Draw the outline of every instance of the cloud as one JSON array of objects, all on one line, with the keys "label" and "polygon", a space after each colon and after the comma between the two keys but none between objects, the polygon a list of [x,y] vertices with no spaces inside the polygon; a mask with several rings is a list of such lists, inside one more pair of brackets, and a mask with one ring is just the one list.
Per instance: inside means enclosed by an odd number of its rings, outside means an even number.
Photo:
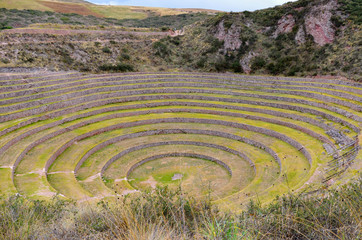
[{"label": "cloud", "polygon": [[275,6],[276,5],[280,5],[284,3],[288,2],[288,0],[260,0],[256,1],[244,0],[197,0],[199,1],[191,0],[174,1],[162,0],[87,0],[96,4],[113,5],[119,5],[142,6],[158,7],[177,8],[198,8],[213,9],[225,11],[234,11],[234,12],[247,10],[251,11]]}]

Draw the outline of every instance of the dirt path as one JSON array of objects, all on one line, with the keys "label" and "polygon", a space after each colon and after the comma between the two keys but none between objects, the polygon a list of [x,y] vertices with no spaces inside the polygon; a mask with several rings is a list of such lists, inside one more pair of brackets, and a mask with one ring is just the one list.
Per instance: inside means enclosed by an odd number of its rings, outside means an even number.
[{"label": "dirt path", "polygon": [[140,184],[147,184],[151,186],[151,188],[155,189],[157,184],[157,180],[156,182],[155,180],[151,175],[147,181],[140,182]]},{"label": "dirt path", "polygon": [[48,172],[47,175],[56,174],[64,174],[73,173],[74,175],[74,171],[59,171],[55,172]]},{"label": "dirt path", "polygon": [[89,177],[86,179],[82,181],[79,182],[82,182],[86,183],[94,181],[96,179],[102,175],[99,173],[94,175],[90,177]]},{"label": "dirt path", "polygon": [[20,176],[25,176],[31,174],[37,174],[41,176],[44,176],[45,174],[44,170],[43,169],[39,169],[39,170],[29,172],[22,174],[17,174],[15,175],[19,177]]}]

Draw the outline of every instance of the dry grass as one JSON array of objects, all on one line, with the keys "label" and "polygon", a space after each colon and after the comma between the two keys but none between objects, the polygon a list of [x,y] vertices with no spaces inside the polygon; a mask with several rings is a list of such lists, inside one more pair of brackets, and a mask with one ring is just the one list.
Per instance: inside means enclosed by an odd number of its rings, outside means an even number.
[{"label": "dry grass", "polygon": [[90,15],[98,17],[102,17],[120,19],[143,19],[149,16],[155,16],[175,15],[182,14],[204,12],[209,13],[213,13],[220,12],[215,10],[199,9],[181,9],[163,8],[153,7],[131,6],[117,6],[101,5],[91,4],[80,1],[52,1],[30,0],[13,0],[9,1],[0,1],[0,8],[17,9],[29,9],[34,10],[49,11],[61,13],[74,13],[87,16]]},{"label": "dry grass", "polygon": [[64,3],[60,2],[40,1],[41,4],[51,9],[53,10],[51,11],[62,13],[74,13],[87,16],[88,15],[92,15],[96,17],[104,17],[104,16],[93,11],[89,9],[86,5],[82,4]]},{"label": "dry grass", "polygon": [[158,188],[152,192],[131,195],[114,201],[102,201],[95,205],[77,205],[73,202],[65,201],[55,198],[51,201],[34,201],[18,196],[13,196],[9,198],[0,198],[0,239],[147,239],[361,239],[361,196],[362,179],[360,178],[355,182],[329,190],[323,189],[316,195],[291,195],[276,199],[269,206],[261,206],[257,203],[251,201],[244,212],[238,215],[220,211],[207,200],[196,200],[184,194],[181,190],[171,191],[166,188]]}]

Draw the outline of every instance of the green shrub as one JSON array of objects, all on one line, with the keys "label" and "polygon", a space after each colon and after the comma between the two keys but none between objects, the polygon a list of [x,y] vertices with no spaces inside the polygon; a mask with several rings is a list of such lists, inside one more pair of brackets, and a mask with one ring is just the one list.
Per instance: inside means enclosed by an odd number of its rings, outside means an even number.
[{"label": "green shrub", "polygon": [[348,15],[349,13],[349,18],[357,24],[362,24],[362,1],[360,0],[339,0],[339,2],[341,5],[341,9],[347,13]]},{"label": "green shrub", "polygon": [[213,53],[218,52],[220,48],[224,45],[224,41],[220,41],[220,40],[212,36],[209,36],[206,40],[206,42],[210,44],[210,48],[205,51],[204,54]]},{"label": "green shrub", "polygon": [[181,54],[182,60],[183,63],[191,61],[192,57],[192,56],[189,52],[185,52]]},{"label": "green shrub", "polygon": [[120,72],[125,72],[134,71],[134,69],[132,65],[120,63],[116,65],[108,64],[101,65],[99,68],[101,71]]},{"label": "green shrub", "polygon": [[207,63],[207,58],[206,57],[202,57],[196,62],[196,66],[197,68],[201,68],[205,67],[206,61]]},{"label": "green shrub", "polygon": [[130,60],[131,59],[130,55],[129,55],[126,53],[122,53],[119,58],[120,61],[126,60]]},{"label": "green shrub", "polygon": [[242,68],[239,61],[234,61],[231,65],[231,69],[236,73],[240,73],[243,72]]},{"label": "green shrub", "polygon": [[169,53],[169,51],[167,45],[161,42],[162,41],[158,41],[154,43],[153,44],[153,48],[155,51],[155,55],[157,56],[164,57],[168,55]]},{"label": "green shrub", "polygon": [[361,177],[356,181],[329,189],[322,188],[314,193],[289,194],[275,199],[269,204],[263,206],[257,201],[251,201],[246,205],[244,210],[238,213],[220,210],[207,199],[193,198],[179,189],[157,188],[150,192],[144,192],[131,194],[116,200],[104,200],[95,205],[84,204],[83,206],[74,202],[60,200],[56,197],[49,201],[41,201],[31,200],[21,196],[13,196],[6,198],[0,195],[0,239],[18,240],[33,239],[186,239],[299,239],[313,239],[317,240],[332,239],[360,239],[361,232],[362,180]]},{"label": "green shrub", "polygon": [[5,64],[11,63],[10,62],[10,60],[6,58],[1,58],[1,62]]},{"label": "green shrub", "polygon": [[169,27],[164,26],[159,29],[164,32],[165,32],[169,30]]},{"label": "green shrub", "polygon": [[0,22],[0,30],[8,29],[12,29],[12,26],[9,26],[8,23],[2,22]]},{"label": "green shrub", "polygon": [[62,57],[62,62],[68,65],[69,65],[73,64],[74,60],[74,59],[71,58],[69,54],[64,54]]},{"label": "green shrub", "polygon": [[111,48],[105,47],[103,47],[102,50],[104,53],[108,53],[109,54],[113,52],[109,49]]},{"label": "green shrub", "polygon": [[291,66],[288,70],[286,74],[288,76],[295,76],[296,74],[296,73],[301,71],[301,68],[299,66],[295,65]]},{"label": "green shrub", "polygon": [[60,18],[60,20],[64,23],[69,23],[70,19],[69,17],[64,17],[66,16]]},{"label": "green shrub", "polygon": [[344,23],[343,19],[339,16],[333,15],[331,18],[331,20],[335,27],[339,28],[340,27],[344,25]]},{"label": "green shrub", "polygon": [[227,61],[223,58],[220,59],[216,62],[214,64],[215,70],[219,72],[222,72],[228,69],[229,69],[229,65]]},{"label": "green shrub", "polygon": [[266,62],[264,58],[260,56],[256,56],[256,58],[255,56],[251,62],[251,67],[252,71],[254,71],[258,70],[262,68],[266,65]]}]

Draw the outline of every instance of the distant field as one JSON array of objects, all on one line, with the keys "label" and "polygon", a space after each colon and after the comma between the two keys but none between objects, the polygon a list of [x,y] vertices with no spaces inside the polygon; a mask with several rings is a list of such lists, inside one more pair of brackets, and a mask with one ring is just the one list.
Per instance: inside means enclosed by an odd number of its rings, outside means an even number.
[{"label": "distant field", "polygon": [[15,9],[29,9],[36,10],[51,11],[51,8],[45,6],[39,2],[35,0],[13,0],[9,1],[5,0],[0,2],[0,7],[4,8]]},{"label": "distant field", "polygon": [[188,13],[203,12],[208,12],[213,13],[218,11],[213,10],[195,9],[174,9],[164,8],[144,7],[122,6],[117,6],[97,5],[86,2],[82,3],[79,3],[83,1],[51,1],[29,0],[6,0],[0,2],[0,8],[17,9],[27,9],[36,10],[57,12],[62,13],[75,13],[86,16],[89,15],[100,17],[120,19],[143,19],[152,16],[156,16],[175,15]]}]

